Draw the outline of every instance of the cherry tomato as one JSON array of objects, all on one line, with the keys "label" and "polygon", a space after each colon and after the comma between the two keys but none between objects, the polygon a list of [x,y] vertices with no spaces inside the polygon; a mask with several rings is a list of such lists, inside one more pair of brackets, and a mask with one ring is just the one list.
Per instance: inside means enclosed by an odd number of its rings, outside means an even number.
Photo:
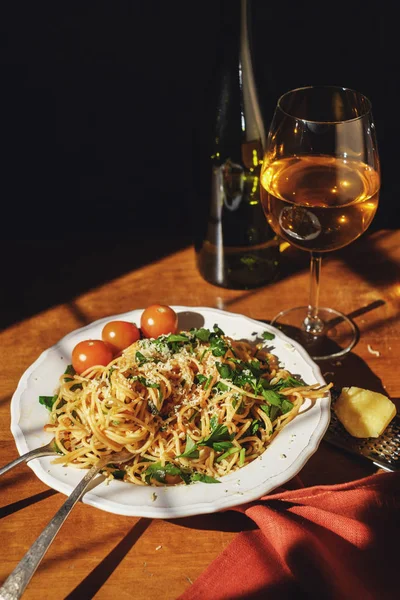
[{"label": "cherry tomato", "polygon": [[113,358],[113,353],[109,346],[103,340],[85,340],[78,343],[74,348],[72,352],[72,365],[76,373],[80,374],[88,368],[98,365],[106,366]]},{"label": "cherry tomato", "polygon": [[102,340],[110,346],[114,354],[117,354],[135,342],[140,339],[140,332],[137,326],[133,323],[125,321],[111,321],[104,326],[102,332]]},{"label": "cherry tomato", "polygon": [[155,338],[163,334],[176,333],[178,326],[178,316],[172,308],[166,305],[154,304],[146,308],[143,312],[141,317],[140,326],[144,336],[148,338]]}]

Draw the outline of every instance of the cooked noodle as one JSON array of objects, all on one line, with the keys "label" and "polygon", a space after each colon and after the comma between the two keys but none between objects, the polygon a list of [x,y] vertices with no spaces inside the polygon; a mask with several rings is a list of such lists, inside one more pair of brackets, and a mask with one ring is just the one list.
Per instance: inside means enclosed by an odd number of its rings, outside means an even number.
[{"label": "cooked noodle", "polygon": [[249,463],[262,454],[274,438],[286,424],[296,417],[305,398],[322,398],[331,386],[306,385],[281,367],[276,356],[263,349],[263,344],[254,345],[228,337],[215,325],[213,331],[201,329],[153,339],[143,339],[134,343],[108,365],[94,367],[79,375],[68,370],[60,378],[60,384],[51,410],[50,423],[44,427],[54,433],[61,456],[53,462],[85,469],[89,468],[102,456],[125,449],[132,453],[132,460],[121,466],[109,464],[103,472],[111,479],[115,477],[140,485],[160,485],[196,481],[215,482],[220,477]]}]

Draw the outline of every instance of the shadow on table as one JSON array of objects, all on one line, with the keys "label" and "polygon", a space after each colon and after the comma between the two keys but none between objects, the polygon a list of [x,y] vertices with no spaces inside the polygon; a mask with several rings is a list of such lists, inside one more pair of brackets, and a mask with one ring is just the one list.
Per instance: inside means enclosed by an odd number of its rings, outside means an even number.
[{"label": "shadow on table", "polygon": [[215,531],[234,532],[249,531],[257,528],[254,522],[250,520],[247,516],[240,512],[231,510],[226,510],[226,511],[194,516],[175,519],[165,519],[166,521],[175,525],[193,529]]},{"label": "shadow on table", "polygon": [[[0,519],[17,512],[27,507],[42,501],[58,493],[54,490],[50,489],[34,495],[17,501],[1,508],[0,509]],[[13,480],[8,481],[9,486],[13,484]],[[18,483],[20,483],[21,477],[20,475],[18,478]]]},{"label": "shadow on table", "polygon": [[[131,237],[99,239],[90,234],[80,241],[76,239],[39,240],[5,240],[0,243],[0,250],[4,256],[2,276],[7,285],[3,286],[2,309],[0,316],[0,330],[58,304],[70,302],[79,295],[154,261],[192,245],[192,238],[187,228],[178,227],[176,235],[172,236],[160,229],[156,232],[136,231]],[[389,260],[386,252],[379,247],[380,234],[390,236],[392,231],[376,232],[376,237],[367,236],[355,242],[349,247],[326,255],[324,262],[342,257],[348,266],[367,280],[381,287],[400,281],[400,271],[396,263]],[[285,279],[295,273],[309,269],[309,253],[289,247],[281,255],[280,279]],[[240,298],[265,292],[265,287],[254,290],[245,290]],[[231,301],[227,300],[225,308],[239,299],[235,296]]]},{"label": "shadow on table", "polygon": [[66,596],[65,600],[80,600],[83,598],[93,598],[105,583],[141,536],[147,529],[151,523],[151,519],[141,518],[137,522],[130,530],[127,534],[115,547],[91,572],[71,593]]},{"label": "shadow on table", "polygon": [[59,304],[70,302],[79,295],[115,279],[143,266],[184,248],[191,244],[191,239],[185,234],[166,237],[162,235],[142,237],[136,232],[131,237],[125,236],[121,239],[84,237],[81,241],[60,239],[56,240],[12,241],[8,240],[0,242],[0,251],[3,257],[7,257],[2,263],[2,275],[7,284],[3,286],[2,293],[0,319],[0,330]]}]

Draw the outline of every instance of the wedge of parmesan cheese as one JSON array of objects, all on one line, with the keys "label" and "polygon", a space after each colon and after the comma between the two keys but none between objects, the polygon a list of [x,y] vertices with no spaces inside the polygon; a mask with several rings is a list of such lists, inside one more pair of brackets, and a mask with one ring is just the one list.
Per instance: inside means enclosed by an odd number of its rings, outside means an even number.
[{"label": "wedge of parmesan cheese", "polygon": [[378,437],[382,434],[396,414],[396,407],[394,403],[384,395],[380,393],[356,387],[344,387],[334,406],[334,410],[339,420],[351,435],[358,438]]}]

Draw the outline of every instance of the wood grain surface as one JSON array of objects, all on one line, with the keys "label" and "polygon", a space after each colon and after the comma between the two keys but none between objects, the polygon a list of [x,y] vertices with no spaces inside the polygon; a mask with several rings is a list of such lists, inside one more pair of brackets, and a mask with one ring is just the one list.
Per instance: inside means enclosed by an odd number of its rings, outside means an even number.
[{"label": "wood grain surface", "polygon": [[[176,599],[233,539],[239,531],[253,527],[252,523],[234,511],[173,520],[134,518],[109,514],[80,502],[72,511],[24,593],[26,599],[87,599]],[[6,464],[18,455],[10,429],[10,399],[23,372],[42,352],[72,330],[100,318],[143,307],[155,302],[173,305],[213,307],[267,321],[279,310],[308,302],[308,254],[288,249],[283,252],[279,280],[265,287],[249,291],[234,291],[216,287],[204,281],[197,272],[193,247],[189,246],[146,264],[144,259],[138,268],[129,269],[129,261],[124,253],[125,270],[102,281],[92,279],[92,287],[82,288],[78,294],[58,294],[60,301],[33,312],[24,307],[24,300],[42,292],[35,289],[35,276],[28,277],[31,288],[21,292],[19,313],[8,301],[3,311],[4,328],[0,334],[0,465]],[[319,364],[324,374],[338,386],[357,385],[387,394],[399,407],[400,387],[399,367],[400,341],[399,307],[400,299],[400,230],[384,230],[365,235],[347,248],[327,256],[323,262],[321,286],[321,305],[334,307],[354,316],[360,331],[360,338],[353,351],[343,358]],[[44,485],[24,463],[0,478],[0,583],[4,581],[66,498]],[[305,485],[338,483],[362,477],[378,470],[372,462],[351,455],[330,445],[324,440],[299,474]],[[75,272],[84,280],[84,274],[77,263],[71,269],[70,290]],[[42,248],[42,256],[52,252],[52,243],[48,241],[48,248]],[[36,264],[38,280],[42,265]],[[114,251],[113,260],[118,260],[118,254]]]}]

